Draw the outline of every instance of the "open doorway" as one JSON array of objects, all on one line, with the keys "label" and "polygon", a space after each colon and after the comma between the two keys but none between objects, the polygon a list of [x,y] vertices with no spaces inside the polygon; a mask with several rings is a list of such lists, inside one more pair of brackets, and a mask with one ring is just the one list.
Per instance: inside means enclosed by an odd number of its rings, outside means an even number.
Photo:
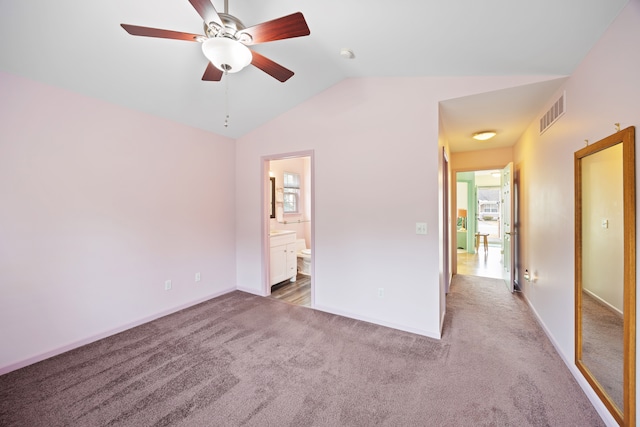
[{"label": "open doorway", "polygon": [[501,170],[479,170],[467,172],[457,172],[456,177],[457,194],[456,199],[457,214],[456,233],[456,254],[457,274],[461,274],[495,278],[503,278],[503,247],[501,177]]},{"label": "open doorway", "polygon": [[313,223],[313,195],[312,186],[313,182],[312,152],[308,156],[303,153],[268,159],[265,164],[269,174],[268,222],[267,235],[268,246],[267,257],[268,271],[267,286],[270,297],[297,305],[313,307]]}]

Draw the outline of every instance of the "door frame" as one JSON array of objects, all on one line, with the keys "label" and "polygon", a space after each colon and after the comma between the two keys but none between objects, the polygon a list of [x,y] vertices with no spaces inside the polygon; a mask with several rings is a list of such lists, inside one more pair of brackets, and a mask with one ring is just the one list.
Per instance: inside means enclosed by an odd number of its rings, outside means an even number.
[{"label": "door frame", "polygon": [[[480,164],[476,166],[466,166],[463,168],[455,169],[451,169],[451,181],[452,183],[450,187],[452,192],[456,192],[451,194],[450,208],[451,216],[455,211],[457,214],[457,193],[458,173],[482,171],[494,170],[501,171],[502,176],[502,171],[508,164],[514,162],[510,160],[501,165],[490,164],[488,165]],[[452,275],[458,274],[457,251],[457,245],[450,244],[450,256],[452,267],[451,271]],[[456,223],[451,220],[451,232],[452,236],[456,235]],[[518,172],[514,165],[513,170],[513,176],[516,176]],[[467,229],[470,229],[469,223],[472,221],[468,220]],[[471,194],[472,189],[469,187],[469,194]],[[473,241],[470,237],[467,241],[471,242]],[[514,258],[514,262],[517,264],[518,260]],[[513,279],[517,282],[517,276]],[[512,210],[511,214],[514,215],[514,211]]]},{"label": "door frame", "polygon": [[451,226],[452,220],[450,197],[450,165],[448,156],[445,148],[443,146],[442,151],[443,186],[442,190],[443,198],[442,214],[443,212],[444,227],[440,227],[443,232],[443,265],[442,265],[444,284],[444,293],[445,295],[449,293],[452,274],[451,252],[452,242]]},{"label": "door frame", "polygon": [[269,193],[270,189],[269,164],[272,161],[282,160],[305,157],[309,157],[310,161],[310,210],[311,216],[310,225],[311,273],[311,308],[315,307],[315,270],[316,266],[315,229],[316,218],[315,211],[315,155],[314,150],[307,150],[303,151],[273,154],[261,157],[261,169],[259,186],[261,186],[261,207],[260,211],[261,219],[261,242],[262,248],[261,252],[262,274],[262,294],[268,297],[271,293],[271,288],[269,284],[270,272],[269,224],[270,220],[270,213],[267,207],[269,200],[270,202]]},{"label": "door frame", "polygon": [[[502,261],[503,267],[503,278],[507,283],[508,290],[513,293],[515,288],[515,268],[516,262],[515,258],[516,254],[515,246],[516,238],[516,232],[514,216],[515,212],[514,177],[514,167],[513,162],[509,162],[501,171],[501,194],[502,198],[501,215],[501,220],[502,226],[500,232],[503,245]],[[505,200],[505,189],[506,187],[507,195]],[[507,261],[509,265],[507,269]]]}]

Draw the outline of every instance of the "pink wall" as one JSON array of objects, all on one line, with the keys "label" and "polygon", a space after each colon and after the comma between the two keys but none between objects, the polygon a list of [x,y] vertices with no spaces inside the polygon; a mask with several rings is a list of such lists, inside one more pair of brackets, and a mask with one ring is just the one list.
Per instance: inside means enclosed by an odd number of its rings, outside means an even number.
[{"label": "pink wall", "polygon": [[[157,316],[235,288],[235,189],[229,177],[234,177],[234,142],[226,138],[112,105],[4,73],[0,73],[0,218],[0,352],[0,373]],[[173,290],[164,291],[164,280],[173,280]],[[201,272],[202,281],[195,284],[195,272]]]},{"label": "pink wall", "polygon": [[[633,125],[640,126],[640,86],[638,78],[640,67],[640,50],[636,47],[640,39],[640,2],[631,1],[577,69],[561,90],[566,90],[567,103],[566,114],[541,136],[537,135],[537,123],[533,123],[513,150],[523,185],[522,222],[527,226],[522,230],[523,246],[523,267],[536,273],[538,279],[533,283],[525,283],[524,292],[568,365],[573,368],[574,352],[574,179],[573,153],[584,146],[584,139],[594,142],[615,132],[614,123],[619,122],[623,128]],[[607,412],[600,405],[603,415]]]},{"label": "pink wall", "polygon": [[[236,164],[237,206],[237,275],[239,288],[263,295],[263,278],[260,192],[262,188],[261,157],[314,149],[315,178],[315,226],[314,269],[316,308],[436,337],[440,335],[441,301],[441,234],[439,228],[439,130],[438,101],[540,81],[545,77],[515,77],[447,78],[436,77],[347,79],[237,141]],[[415,234],[415,222],[427,222],[429,231],[427,236]],[[378,298],[378,288],[384,288],[384,298]]]}]

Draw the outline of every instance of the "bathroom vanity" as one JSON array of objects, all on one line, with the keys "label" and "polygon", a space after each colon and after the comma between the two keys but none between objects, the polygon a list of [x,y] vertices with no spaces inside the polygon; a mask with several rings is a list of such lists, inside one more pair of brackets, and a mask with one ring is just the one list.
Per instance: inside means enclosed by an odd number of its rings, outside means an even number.
[{"label": "bathroom vanity", "polygon": [[295,281],[297,273],[296,238],[296,232],[287,230],[271,230],[269,235],[270,251],[270,278],[269,285],[272,286],[286,280]]}]

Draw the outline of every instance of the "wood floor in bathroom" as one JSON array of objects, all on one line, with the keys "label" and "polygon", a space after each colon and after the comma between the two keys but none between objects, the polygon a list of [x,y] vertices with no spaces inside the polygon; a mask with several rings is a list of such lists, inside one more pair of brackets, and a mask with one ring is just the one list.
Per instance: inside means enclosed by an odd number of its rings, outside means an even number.
[{"label": "wood floor in bathroom", "polygon": [[311,281],[309,276],[298,274],[295,282],[286,281],[280,284],[275,285],[272,287],[271,298],[277,299],[296,305],[311,307]]}]

